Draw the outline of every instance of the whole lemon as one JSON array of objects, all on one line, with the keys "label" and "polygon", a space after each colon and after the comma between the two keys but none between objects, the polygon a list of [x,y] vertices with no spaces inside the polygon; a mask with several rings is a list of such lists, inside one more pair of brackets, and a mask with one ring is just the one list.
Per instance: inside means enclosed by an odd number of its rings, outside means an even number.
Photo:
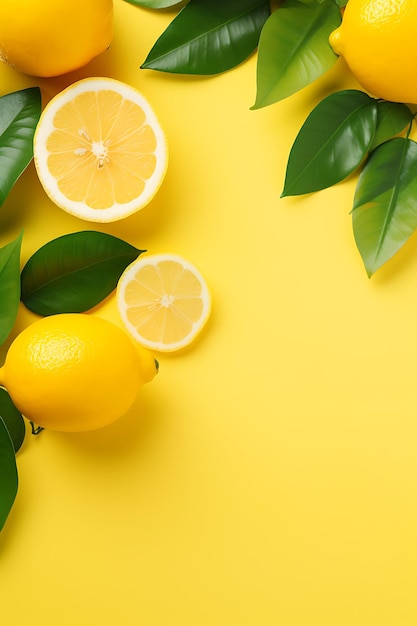
[{"label": "whole lemon", "polygon": [[0,385],[5,387],[19,411],[38,426],[61,431],[85,431],[103,427],[121,417],[132,405],[141,386],[152,379],[157,372],[157,364],[151,353],[133,342],[121,328],[108,321],[89,314],[72,313],[54,315],[37,320],[22,331],[13,341],[7,352],[4,365],[0,369]]},{"label": "whole lemon", "polygon": [[113,35],[113,0],[3,0],[0,4],[0,57],[20,72],[39,77],[48,77],[61,75],[82,67],[109,46]]},{"label": "whole lemon", "polygon": [[335,53],[344,58],[348,66],[360,84],[374,97],[396,102],[417,103],[417,55],[415,50],[417,37],[417,0],[349,0],[344,12],[341,25],[330,36],[330,43]]}]

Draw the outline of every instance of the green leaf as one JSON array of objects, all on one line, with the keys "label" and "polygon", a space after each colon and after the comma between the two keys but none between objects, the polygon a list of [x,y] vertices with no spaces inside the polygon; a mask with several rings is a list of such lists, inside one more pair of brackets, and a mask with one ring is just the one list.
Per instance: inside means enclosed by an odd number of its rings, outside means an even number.
[{"label": "green leaf", "polygon": [[190,0],[155,43],[141,67],[143,69],[154,69],[167,72],[187,74],[210,75],[223,72],[242,62],[255,50],[258,43],[261,30],[270,13],[269,0],[215,0]]},{"label": "green leaf", "polygon": [[370,147],[370,151],[374,149],[379,145],[399,134],[410,124],[413,118],[413,112],[404,104],[385,101],[377,101],[377,124],[374,138]]},{"label": "green leaf", "polygon": [[33,155],[33,137],[41,112],[41,99],[39,87],[32,87],[0,97],[0,205],[3,203],[16,181],[32,159]]},{"label": "green leaf", "polygon": [[20,299],[20,252],[23,232],[17,238],[0,249],[0,345],[5,341],[13,327],[17,315]]},{"label": "green leaf", "polygon": [[315,2],[306,4],[297,0],[286,0],[282,6],[273,11],[263,28],[260,38],[257,60],[257,89],[256,100],[251,109],[256,109],[272,104],[289,96],[316,80],[334,64],[338,57],[333,51],[328,41],[330,33],[342,23],[340,9],[333,0],[325,0],[321,3]]},{"label": "green leaf", "polygon": [[398,137],[387,141],[373,151],[359,178],[355,194],[352,215],[354,236],[369,277],[398,251],[417,228],[417,143],[411,139]]},{"label": "green leaf", "polygon": [[18,486],[18,477],[15,454],[12,440],[2,418],[0,416],[0,530],[2,530],[16,498]]},{"label": "green leaf", "polygon": [[[343,7],[347,4],[347,0],[335,0],[336,4],[341,8]],[[306,3],[317,2],[321,4],[326,0],[300,0],[301,2]]]},{"label": "green leaf", "polygon": [[175,5],[180,4],[181,0],[125,0],[129,3],[138,6],[148,8],[156,9],[167,8]]},{"label": "green leaf", "polygon": [[367,153],[374,136],[377,119],[376,101],[363,92],[355,90],[345,90],[330,95],[320,102],[309,115],[300,130],[290,152],[282,196],[298,195],[317,191],[338,183],[349,175],[360,165]]},{"label": "green leaf", "polygon": [[21,277],[22,293],[21,298],[26,307],[39,315],[45,316],[58,313],[83,312],[97,305],[113,291],[121,274],[126,267],[143,252],[124,241],[111,235],[95,231],[81,231],[59,237],[46,244],[31,256],[22,270]]},{"label": "green leaf", "polygon": [[15,453],[17,453],[24,441],[26,432],[25,423],[21,414],[13,403],[6,389],[0,387],[0,415],[4,422],[13,443]]}]

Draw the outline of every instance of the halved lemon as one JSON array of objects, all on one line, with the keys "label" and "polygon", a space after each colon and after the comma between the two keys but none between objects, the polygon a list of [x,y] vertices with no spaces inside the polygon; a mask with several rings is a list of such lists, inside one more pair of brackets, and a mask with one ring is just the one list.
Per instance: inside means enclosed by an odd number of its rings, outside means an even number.
[{"label": "halved lemon", "polygon": [[190,344],[203,328],[209,316],[211,308],[211,296],[206,281],[198,269],[188,261],[179,255],[165,253],[142,256],[127,267],[118,282],[116,298],[118,309],[122,320],[127,330],[134,339],[149,349],[166,352],[178,350]]},{"label": "halved lemon", "polygon": [[52,98],[41,114],[34,137],[34,162],[41,184],[52,201],[67,212],[85,220],[99,222],[110,222],[124,218],[139,210],[149,203],[159,188],[164,178],[168,160],[168,152],[166,138],[154,111],[145,97],[132,86],[110,78],[86,78],[71,85]]}]

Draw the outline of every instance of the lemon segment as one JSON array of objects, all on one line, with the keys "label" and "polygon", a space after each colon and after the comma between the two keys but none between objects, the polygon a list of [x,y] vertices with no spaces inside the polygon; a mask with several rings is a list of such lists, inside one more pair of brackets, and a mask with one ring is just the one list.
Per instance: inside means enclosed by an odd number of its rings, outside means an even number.
[{"label": "lemon segment", "polygon": [[206,281],[198,269],[188,261],[177,255],[165,253],[146,256],[142,256],[127,267],[118,282],[116,298],[118,309],[122,320],[127,330],[135,340],[150,349],[163,352],[178,350],[190,344],[206,324],[211,310],[211,296]]},{"label": "lemon segment", "polygon": [[41,183],[52,201],[67,212],[85,220],[99,222],[110,222],[124,218],[139,210],[149,203],[159,188],[165,176],[168,160],[168,150],[165,135],[151,106],[141,93],[132,87],[114,79],[104,78],[87,78],[72,84],[49,102],[42,113],[34,136],[34,162]]}]

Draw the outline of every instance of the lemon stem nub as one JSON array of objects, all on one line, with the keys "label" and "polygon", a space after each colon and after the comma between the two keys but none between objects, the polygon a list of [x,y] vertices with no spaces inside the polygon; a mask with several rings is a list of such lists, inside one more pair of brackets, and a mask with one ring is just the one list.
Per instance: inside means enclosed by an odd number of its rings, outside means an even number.
[{"label": "lemon stem nub", "polygon": [[5,379],[5,367],[4,365],[0,367],[0,386],[6,388]]},{"label": "lemon stem nub", "polygon": [[44,429],[44,427],[35,425],[34,422],[30,421],[31,429],[31,434],[36,436],[40,434]]}]

